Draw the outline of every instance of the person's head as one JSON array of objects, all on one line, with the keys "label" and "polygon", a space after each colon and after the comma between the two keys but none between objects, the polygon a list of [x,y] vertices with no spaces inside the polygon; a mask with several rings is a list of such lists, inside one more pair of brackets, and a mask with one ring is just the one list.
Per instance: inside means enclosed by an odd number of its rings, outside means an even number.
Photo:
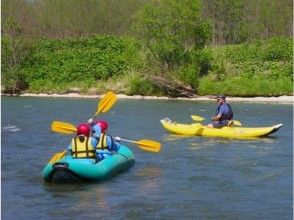
[{"label": "person's head", "polygon": [[104,133],[105,133],[108,128],[108,123],[107,122],[103,120],[100,120],[96,122],[96,126],[97,125],[101,128],[101,132]]},{"label": "person's head", "polygon": [[77,130],[77,136],[82,135],[89,137],[90,135],[91,128],[87,123],[83,123],[83,124],[78,125]]},{"label": "person's head", "polygon": [[226,96],[224,95],[218,95],[214,98],[217,100],[217,103],[221,103],[225,102],[226,98]]}]

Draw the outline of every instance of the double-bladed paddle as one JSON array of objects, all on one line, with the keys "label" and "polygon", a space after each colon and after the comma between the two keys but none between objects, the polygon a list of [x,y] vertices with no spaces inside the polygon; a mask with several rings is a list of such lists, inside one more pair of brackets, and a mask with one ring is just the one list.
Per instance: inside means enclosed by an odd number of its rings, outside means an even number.
[{"label": "double-bladed paddle", "polygon": [[[124,141],[136,144],[138,145],[138,147],[146,151],[155,152],[159,152],[161,148],[161,143],[156,141],[144,139],[136,141],[135,141],[124,139],[121,138],[122,141]],[[69,123],[57,121],[53,121],[52,124],[52,131],[65,134],[71,134],[76,132],[76,127],[73,125]]]},{"label": "double-bladed paddle", "polygon": [[[195,121],[199,121],[200,122],[206,119],[204,118],[203,118],[200,116],[195,115],[191,115],[191,118]],[[234,125],[238,126],[242,126],[241,122],[236,120],[232,120]]]},{"label": "double-bladed paddle", "polygon": [[[99,113],[103,113],[108,111],[113,105],[116,101],[117,98],[115,93],[108,91],[101,100],[98,105],[97,110],[94,116],[93,115],[93,120]],[[57,121],[53,121],[51,127],[52,131],[65,134],[71,134],[75,132],[77,130],[75,126],[69,123]],[[53,164],[55,162],[61,159],[66,153],[66,149],[65,151],[57,153],[50,159],[49,163]]]},{"label": "double-bladed paddle", "polygon": [[[94,119],[99,113],[103,113],[108,111],[113,105],[116,101],[117,97],[115,96],[117,95],[110,91],[108,92],[107,92],[98,104],[96,113],[95,114],[93,117]],[[52,131],[65,134],[71,134],[76,131],[76,127],[74,125],[64,122],[57,121],[53,121],[52,126]]]},{"label": "double-bladed paddle", "polygon": [[[108,92],[107,92],[99,103],[95,115],[92,117],[95,118],[99,113],[103,113],[108,111],[113,105],[116,101],[117,97],[115,96],[117,95],[110,91]],[[159,152],[161,148],[161,143],[155,141],[144,139],[137,141],[133,141],[124,139],[120,139],[127,142],[138,144],[139,148],[140,148],[146,151],[155,152]],[[77,130],[75,126],[69,123],[57,121],[53,121],[52,124],[52,131],[65,134],[71,134],[75,132]],[[58,153],[54,156],[58,157],[56,155],[61,153]]]}]

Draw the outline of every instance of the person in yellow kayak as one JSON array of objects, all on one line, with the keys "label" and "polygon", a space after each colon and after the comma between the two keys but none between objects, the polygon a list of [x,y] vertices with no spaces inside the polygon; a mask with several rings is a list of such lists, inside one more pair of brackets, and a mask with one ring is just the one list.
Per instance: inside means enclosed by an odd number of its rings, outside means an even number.
[{"label": "person in yellow kayak", "polygon": [[119,149],[120,144],[119,143],[121,138],[117,137],[113,137],[109,135],[106,135],[106,134],[108,127],[108,123],[105,121],[101,120],[94,122],[92,121],[94,120],[89,119],[88,122],[91,125],[92,129],[92,136],[96,141],[96,155],[97,161],[103,160],[104,159],[116,153]]},{"label": "person in yellow kayak", "polygon": [[230,120],[234,119],[233,118],[233,112],[232,108],[230,104],[226,102],[226,96],[222,95],[218,95],[218,96],[214,98],[218,101],[217,102],[219,105],[216,110],[215,115],[215,116],[211,118],[213,122],[213,123],[207,125],[207,127],[212,128],[221,128],[225,126],[230,126]]},{"label": "person in yellow kayak", "polygon": [[77,130],[76,137],[73,138],[70,145],[69,145],[68,149],[73,158],[79,159],[80,158],[91,158],[96,159],[96,153],[95,149],[97,144],[96,140],[90,136],[91,130],[91,128],[89,124],[85,123],[78,125]]}]

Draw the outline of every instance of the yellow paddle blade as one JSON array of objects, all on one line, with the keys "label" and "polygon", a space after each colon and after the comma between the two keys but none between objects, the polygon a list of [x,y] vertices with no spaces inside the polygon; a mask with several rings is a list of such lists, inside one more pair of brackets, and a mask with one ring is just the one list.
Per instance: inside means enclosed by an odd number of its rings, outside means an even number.
[{"label": "yellow paddle blade", "polygon": [[236,120],[233,120],[233,125],[240,126],[242,126],[241,122]]},{"label": "yellow paddle blade", "polygon": [[191,118],[195,121],[202,121],[206,118],[203,118],[199,116],[195,115],[191,115]]},{"label": "yellow paddle blade", "polygon": [[133,142],[137,144],[138,144],[141,149],[152,152],[156,152],[156,153],[160,151],[161,147],[161,143],[155,141],[143,139],[141,140]]},{"label": "yellow paddle blade", "polygon": [[116,94],[110,91],[108,92],[107,92],[100,102],[99,102],[97,110],[95,114],[95,116],[102,112],[106,112],[112,107],[115,102],[116,102],[117,98]]},{"label": "yellow paddle blade", "polygon": [[72,124],[58,121],[53,121],[51,126],[52,130],[52,131],[65,134],[71,134],[75,132],[76,132],[76,127],[73,125]]},{"label": "yellow paddle blade", "polygon": [[56,153],[49,161],[48,163],[53,164],[61,159],[65,156],[66,152],[66,150],[65,150],[62,152]]}]

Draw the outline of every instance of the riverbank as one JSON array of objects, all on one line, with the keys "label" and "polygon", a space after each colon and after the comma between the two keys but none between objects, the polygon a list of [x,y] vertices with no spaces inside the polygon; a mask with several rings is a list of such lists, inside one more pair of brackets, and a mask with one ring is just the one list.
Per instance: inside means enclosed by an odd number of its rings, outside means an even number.
[{"label": "riverbank", "polygon": [[[294,96],[280,96],[276,97],[227,97],[228,102],[245,102],[266,103],[289,104],[294,104]],[[162,97],[152,96],[143,96],[139,95],[129,96],[122,94],[118,94],[117,97],[119,99],[128,99],[155,100],[175,100],[196,101],[214,101],[214,96],[198,96],[194,98],[188,98],[180,97],[176,98],[166,97],[160,96]],[[57,97],[68,98],[100,98],[104,95],[82,95],[78,93],[56,94],[47,94],[43,93],[35,94],[29,93],[25,93],[18,96],[21,97],[54,97],[59,98]],[[8,96],[9,95],[3,94],[0,95],[4,96]]]}]

